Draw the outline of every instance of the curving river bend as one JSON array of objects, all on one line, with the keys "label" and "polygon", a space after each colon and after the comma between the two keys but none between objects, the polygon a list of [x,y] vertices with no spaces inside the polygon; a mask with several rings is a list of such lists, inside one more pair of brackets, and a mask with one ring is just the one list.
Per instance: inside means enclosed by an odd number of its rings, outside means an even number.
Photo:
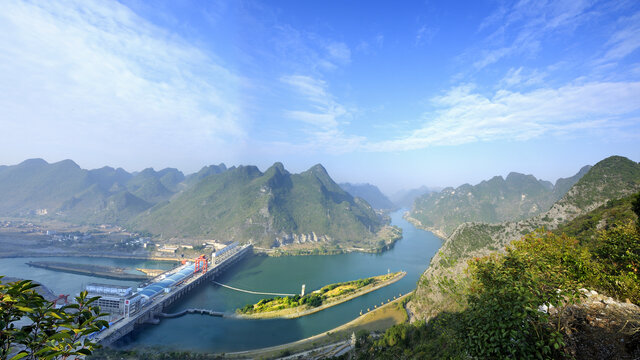
[{"label": "curving river bend", "polygon": [[[171,350],[184,350],[208,352],[232,352],[277,345],[298,340],[330,330],[358,317],[360,312],[400,294],[404,294],[413,290],[419,277],[427,267],[431,258],[441,246],[441,240],[429,232],[419,230],[402,218],[403,210],[391,213],[392,223],[403,229],[403,237],[392,249],[381,254],[353,253],[327,256],[273,257],[255,256],[249,257],[228,270],[216,281],[238,288],[262,292],[285,293],[299,293],[304,283],[308,292],[319,288],[323,285],[404,270],[408,275],[394,284],[315,314],[296,319],[250,320],[211,317],[192,314],[173,319],[163,319],[159,325],[147,325],[116,343],[115,347],[126,348],[150,347]],[[95,278],[28,267],[25,263],[36,258],[16,258],[12,259],[0,259],[0,275],[29,278],[42,282],[56,293],[77,293],[84,284],[91,282],[126,284],[135,285],[130,282]],[[212,284],[199,287],[189,297],[173,305],[167,312],[174,313],[189,308],[202,308],[231,313],[237,308],[249,303],[255,303],[264,296],[244,293]],[[170,264],[127,259],[73,258],[77,262],[126,267],[166,268]],[[70,261],[69,257],[59,261]]]}]

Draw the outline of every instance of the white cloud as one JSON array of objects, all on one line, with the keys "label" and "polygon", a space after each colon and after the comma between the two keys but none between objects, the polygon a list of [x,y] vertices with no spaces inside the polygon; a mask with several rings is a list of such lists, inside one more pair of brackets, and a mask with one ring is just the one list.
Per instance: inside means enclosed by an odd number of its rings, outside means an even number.
[{"label": "white cloud", "polygon": [[508,140],[522,141],[546,135],[559,136],[582,131],[601,131],[609,129],[620,129],[639,125],[629,120],[624,120],[625,116],[640,110],[640,82],[604,82],[598,83],[570,84],[556,89],[544,88],[528,92],[513,92],[500,89],[489,98],[476,92],[471,84],[453,88],[445,94],[433,99],[433,103],[437,110],[424,116],[433,118],[404,138],[368,144],[364,148],[373,151],[402,151],[427,148],[431,146],[460,144],[485,141]]},{"label": "white cloud", "polygon": [[374,53],[378,50],[382,49],[384,45],[384,34],[379,34],[369,40],[361,40],[355,48],[355,51],[364,53],[365,54],[369,54]]},{"label": "white cloud", "polygon": [[[532,2],[528,0],[522,0],[509,7],[502,6],[485,18],[479,27],[479,32],[497,26],[487,37],[481,45],[480,57],[473,63],[476,68],[481,69],[510,56],[528,54],[535,54],[540,50],[543,39],[552,33],[563,31],[571,32],[591,18],[591,8],[593,4],[588,1],[567,0]],[[475,53],[467,56],[477,57]]]},{"label": "white cloud", "polygon": [[500,88],[511,88],[517,86],[523,86],[538,85],[543,83],[544,79],[547,75],[546,73],[540,72],[537,70],[528,71],[522,67],[516,68],[518,69],[513,68],[509,69],[507,73],[499,83]]},{"label": "white cloud", "polygon": [[[0,16],[0,106],[3,110],[0,119],[6,130],[0,133],[0,141],[5,144],[18,141],[31,142],[35,148],[42,146],[41,153],[51,150],[51,146],[63,146],[71,149],[70,141],[74,143],[76,153],[100,149],[104,152],[117,151],[114,145],[129,149],[139,147],[142,153],[154,142],[172,142],[175,146],[205,147],[224,143],[226,138],[240,140],[245,137],[239,95],[244,80],[220,65],[212,55],[203,52],[177,36],[151,24],[118,2],[70,1],[49,2],[5,1]],[[158,146],[153,146],[153,151],[157,154]]]},{"label": "white cloud", "polygon": [[[286,76],[281,78],[282,82],[292,87],[295,92],[303,97],[304,110],[286,110],[285,113],[288,117],[314,126],[324,131],[336,130],[339,125],[339,118],[349,114],[345,107],[335,101],[332,95],[328,92],[326,82],[309,76],[297,75]],[[314,129],[314,134],[318,134]]]},{"label": "white cloud", "polygon": [[621,18],[619,22],[619,29],[613,33],[607,43],[605,44],[606,52],[599,62],[607,62],[619,60],[632,53],[640,47],[640,11],[630,16]]},{"label": "white cloud", "polygon": [[352,115],[353,111],[336,101],[333,95],[329,92],[327,83],[322,80],[303,75],[282,76],[281,81],[291,87],[297,95],[303,99],[298,104],[302,109],[284,111],[285,116],[294,120],[302,122],[310,126],[305,131],[308,137],[303,140],[303,145],[293,147],[315,150],[321,149],[330,153],[340,153],[351,150],[364,141],[364,137],[345,135],[341,127]]},{"label": "white cloud", "polygon": [[310,32],[301,31],[287,24],[279,23],[273,26],[274,35],[268,40],[272,42],[272,47],[269,51],[275,50],[277,56],[277,60],[281,65],[286,63],[286,67],[289,71],[300,72],[304,71],[317,73],[333,71],[339,67],[348,65],[351,61],[351,50],[347,44]]},{"label": "white cloud", "polygon": [[326,47],[328,55],[331,59],[341,64],[346,64],[350,63],[351,59],[351,52],[348,46],[341,42],[332,42],[327,43]]},{"label": "white cloud", "polygon": [[426,25],[422,25],[418,30],[416,34],[415,43],[416,46],[420,46],[426,43],[430,43],[437,32],[435,29],[431,28]]},{"label": "white cloud", "polygon": [[308,76],[302,75],[291,75],[289,76],[283,76],[281,79],[282,82],[291,86],[296,91],[307,98],[309,100],[315,103],[319,103],[326,105],[333,101],[327,91],[327,85],[325,81]]}]

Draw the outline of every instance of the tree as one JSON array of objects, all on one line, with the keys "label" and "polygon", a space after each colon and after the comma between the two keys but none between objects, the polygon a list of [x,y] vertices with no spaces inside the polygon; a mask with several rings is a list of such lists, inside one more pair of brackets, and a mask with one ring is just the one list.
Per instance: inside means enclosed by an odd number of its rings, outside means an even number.
[{"label": "tree", "polygon": [[635,198],[632,203],[632,209],[635,214],[636,214],[637,218],[636,224],[640,227],[640,192],[635,195]]},{"label": "tree", "polygon": [[[99,346],[87,337],[107,327],[109,323],[99,318],[108,314],[100,313],[99,307],[92,304],[99,298],[87,298],[86,290],[75,298],[77,302],[56,309],[53,304],[45,299],[32,289],[38,286],[29,280],[25,280],[4,284],[0,282],[0,358],[13,360],[24,359],[32,360],[41,359],[64,359],[82,357],[91,354],[92,350]],[[29,319],[29,324],[22,326],[16,326],[16,322],[22,319]]]}]

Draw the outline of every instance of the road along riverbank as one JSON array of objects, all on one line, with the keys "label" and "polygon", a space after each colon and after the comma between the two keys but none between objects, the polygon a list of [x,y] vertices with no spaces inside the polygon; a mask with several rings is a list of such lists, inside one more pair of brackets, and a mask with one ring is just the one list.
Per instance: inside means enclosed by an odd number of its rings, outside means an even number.
[{"label": "road along riverbank", "polygon": [[268,359],[277,358],[291,354],[300,355],[305,356],[300,352],[311,352],[323,346],[347,339],[353,334],[361,330],[365,330],[369,332],[378,332],[386,330],[390,327],[407,321],[408,319],[404,304],[407,298],[414,293],[412,292],[402,296],[359,317],[347,323],[320,334],[297,341],[280,345],[269,347],[245,351],[226,353],[225,356],[229,358],[236,358],[240,359],[253,358]]}]

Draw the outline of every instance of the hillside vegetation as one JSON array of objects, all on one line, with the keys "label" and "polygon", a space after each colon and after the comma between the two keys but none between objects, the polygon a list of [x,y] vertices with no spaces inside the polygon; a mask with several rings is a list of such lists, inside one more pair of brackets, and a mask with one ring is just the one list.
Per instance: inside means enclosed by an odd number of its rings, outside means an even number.
[{"label": "hillside vegetation", "polygon": [[476,222],[495,223],[525,219],[546,211],[558,200],[583,176],[589,171],[590,166],[585,166],[575,175],[569,178],[557,180],[555,185],[547,181],[538,180],[533,176],[512,172],[505,179],[500,176],[482,182],[474,186],[465,184],[457,188],[446,188],[440,192],[430,193],[417,198],[414,203],[409,219],[417,226],[431,231],[444,238],[452,234],[459,225],[466,222]]},{"label": "hillside vegetation", "polygon": [[0,216],[24,218],[36,216],[42,219],[53,219],[85,224],[98,224],[103,223],[122,224],[157,203],[168,200],[173,196],[184,179],[184,175],[179,170],[168,168],[157,172],[150,168],[138,173],[130,173],[120,168],[116,169],[109,167],[91,170],[82,169],[70,159],[50,164],[41,159],[30,159],[17,165],[0,167],[0,176]]},{"label": "hillside vegetation", "polygon": [[304,243],[320,243],[324,246],[341,248],[356,247],[371,249],[385,245],[385,239],[378,238],[378,234],[385,226],[385,222],[367,202],[344,191],[334,182],[320,164],[300,174],[292,174],[285,170],[282,164],[276,163],[263,173],[253,166],[242,166],[217,175],[205,178],[167,203],[160,204],[146,211],[132,221],[134,229],[144,230],[167,237],[213,238],[245,242],[250,241],[262,247],[270,247]]},{"label": "hillside vegetation", "polygon": [[495,224],[477,223],[463,223],[447,239],[441,248],[431,261],[430,265],[421,278],[416,289],[416,297],[407,305],[416,318],[428,319],[444,310],[458,309],[458,304],[450,301],[443,290],[446,285],[462,279],[467,265],[467,260],[474,257],[485,256],[495,251],[502,251],[509,243],[541,228],[552,230],[613,200],[623,198],[640,190],[640,165],[623,157],[613,156],[599,162],[570,189],[564,197],[557,202],[546,212],[525,220]]},{"label": "hillside vegetation", "polygon": [[626,158],[613,156],[598,163],[546,212],[527,220],[497,224],[467,223],[459,226],[445,242],[418,283],[417,289],[407,306],[414,324],[393,327],[377,340],[363,336],[357,358],[561,358],[565,357],[634,359],[640,355],[640,243],[639,216],[640,206],[640,165]]},{"label": "hillside vegetation", "polygon": [[157,171],[151,168],[132,173],[109,167],[91,170],[82,169],[70,159],[50,164],[41,159],[31,159],[14,166],[0,166],[0,217],[24,219],[53,220],[82,225],[112,224],[125,226],[130,230],[148,232],[162,239],[215,239],[225,242],[233,241],[252,242],[260,247],[271,248],[294,244],[299,247],[287,251],[298,254],[317,253],[333,253],[352,250],[377,252],[386,249],[401,236],[399,228],[388,226],[389,219],[377,213],[364,199],[350,195],[334,182],[320,164],[300,174],[291,174],[278,162],[263,173],[254,166],[227,167],[223,164],[206,166],[196,173],[186,176],[175,168],[168,168]]},{"label": "hillside vegetation", "polygon": [[519,359],[586,358],[636,359],[640,354],[640,283],[640,223],[636,220],[640,210],[640,192],[634,198],[636,214],[630,218],[621,219],[600,232],[595,225],[584,231],[596,235],[597,241],[584,243],[573,237],[540,231],[529,234],[507,246],[505,252],[469,260],[466,279],[441,284],[450,301],[457,303],[459,308],[448,312],[440,312],[427,323],[422,321],[394,326],[377,339],[363,335],[358,339],[356,359],[388,359],[443,358],[452,359],[503,358]]}]

